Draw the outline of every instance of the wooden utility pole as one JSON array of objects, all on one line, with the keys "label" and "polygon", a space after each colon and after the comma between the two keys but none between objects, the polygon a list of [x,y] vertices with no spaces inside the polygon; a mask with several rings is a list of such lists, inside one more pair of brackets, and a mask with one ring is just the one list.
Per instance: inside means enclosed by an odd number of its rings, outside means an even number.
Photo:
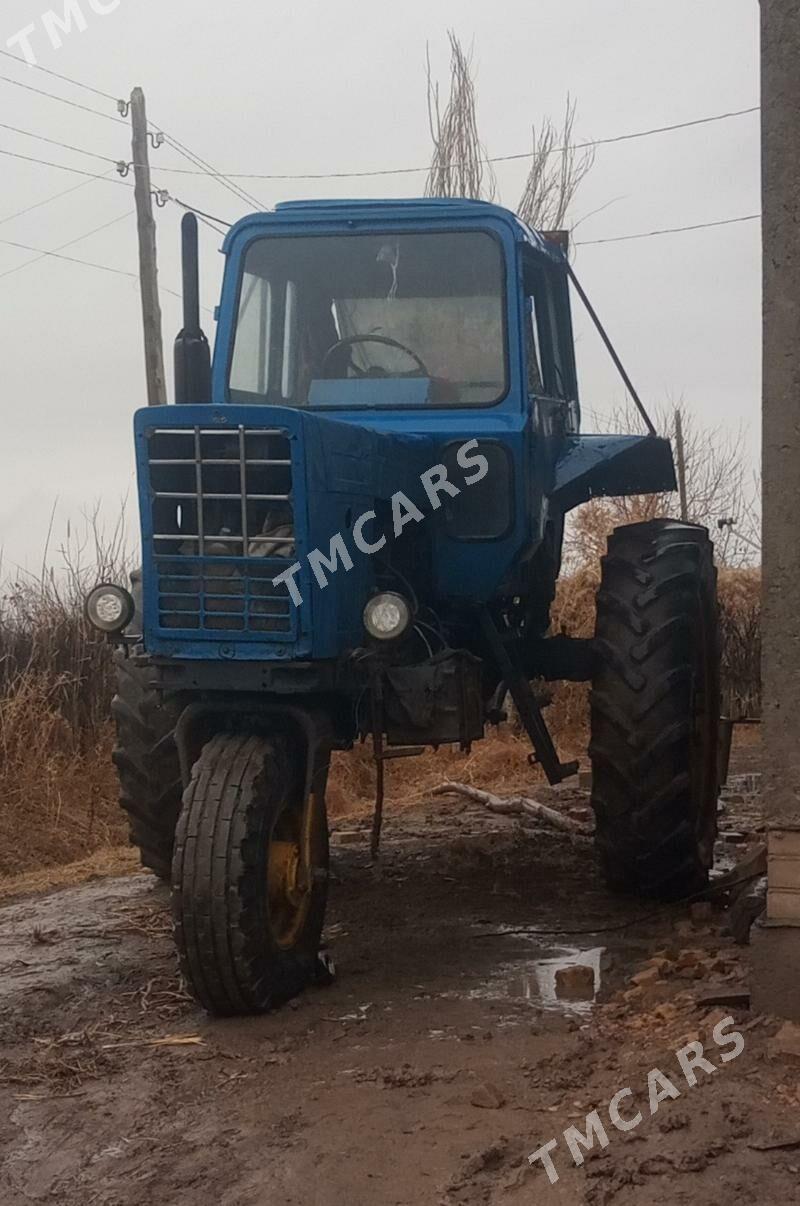
[{"label": "wooden utility pole", "polygon": [[130,109],[132,128],[132,150],[135,178],[135,197],[138,227],[140,274],[148,402],[150,406],[167,405],[167,398],[162,335],[162,320],[158,288],[156,226],[153,214],[145,97],[141,88],[135,88],[131,96]]},{"label": "wooden utility pole", "polygon": [[675,415],[675,430],[677,469],[680,505],[680,517],[683,522],[688,522],[688,506],[686,480],[686,468],[682,424],[682,418],[680,410],[676,408]]},{"label": "wooden utility pole", "polygon": [[797,534],[800,511],[800,197],[800,70],[800,8],[795,0],[761,0],[764,297],[762,687],[763,691],[762,800],[768,827],[768,883],[766,923],[752,931],[753,1011],[780,1013],[800,1021],[800,541]]}]

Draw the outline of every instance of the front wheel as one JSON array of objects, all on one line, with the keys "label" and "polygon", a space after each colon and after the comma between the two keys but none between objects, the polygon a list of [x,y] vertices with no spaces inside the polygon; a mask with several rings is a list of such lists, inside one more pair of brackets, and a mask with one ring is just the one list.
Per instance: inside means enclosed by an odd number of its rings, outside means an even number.
[{"label": "front wheel", "polygon": [[278,1005],[300,992],[314,975],[326,904],[328,872],[328,837],[323,792],[305,794],[305,760],[288,737],[223,733],[212,738],[203,749],[186,792],[176,832],[172,876],[175,934],[183,974],[198,1000],[211,1014],[226,1015],[258,1013]]},{"label": "front wheel", "polygon": [[611,888],[663,899],[674,899],[701,890],[713,860],[718,788],[719,638],[713,546],[705,528],[671,520],[657,520],[616,529],[609,539],[597,601],[596,642],[599,658],[591,694],[591,754],[597,849],[606,880]]}]

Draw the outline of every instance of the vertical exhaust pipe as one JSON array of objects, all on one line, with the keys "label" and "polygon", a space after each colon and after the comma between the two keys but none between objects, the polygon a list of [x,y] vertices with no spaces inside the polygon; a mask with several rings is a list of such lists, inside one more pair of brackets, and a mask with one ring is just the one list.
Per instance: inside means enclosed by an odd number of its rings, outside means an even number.
[{"label": "vertical exhaust pipe", "polygon": [[186,333],[196,334],[200,332],[199,268],[199,256],[198,225],[196,215],[192,213],[185,213],[181,222],[182,255],[183,320]]},{"label": "vertical exhaust pipe", "polygon": [[183,328],[176,338],[174,352],[175,380],[175,400],[177,404],[207,403],[211,402],[211,360],[209,344],[200,324],[198,227],[196,215],[187,212],[182,221]]}]

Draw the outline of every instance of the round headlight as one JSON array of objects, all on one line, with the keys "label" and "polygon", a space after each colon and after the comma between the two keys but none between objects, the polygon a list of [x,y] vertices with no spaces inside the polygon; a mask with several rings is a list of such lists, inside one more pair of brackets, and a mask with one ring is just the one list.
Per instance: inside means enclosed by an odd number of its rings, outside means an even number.
[{"label": "round headlight", "polygon": [[363,617],[365,627],[370,636],[378,640],[391,640],[399,637],[405,633],[411,621],[411,609],[406,600],[399,594],[392,592],[385,592],[372,597],[365,606]]},{"label": "round headlight", "polygon": [[89,622],[102,633],[111,634],[122,632],[132,621],[135,609],[134,601],[128,591],[113,584],[101,584],[93,589],[86,598],[85,609]]}]

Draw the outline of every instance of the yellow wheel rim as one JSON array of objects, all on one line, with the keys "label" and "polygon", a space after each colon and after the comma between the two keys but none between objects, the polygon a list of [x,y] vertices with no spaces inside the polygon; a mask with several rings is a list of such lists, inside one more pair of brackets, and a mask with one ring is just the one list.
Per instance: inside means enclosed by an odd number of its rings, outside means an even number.
[{"label": "yellow wheel rim", "polygon": [[312,792],[301,811],[290,806],[278,817],[269,845],[267,861],[267,881],[269,924],[273,939],[280,948],[288,949],[295,945],[303,929],[310,908],[314,885],[312,836],[315,818],[319,805]]}]

